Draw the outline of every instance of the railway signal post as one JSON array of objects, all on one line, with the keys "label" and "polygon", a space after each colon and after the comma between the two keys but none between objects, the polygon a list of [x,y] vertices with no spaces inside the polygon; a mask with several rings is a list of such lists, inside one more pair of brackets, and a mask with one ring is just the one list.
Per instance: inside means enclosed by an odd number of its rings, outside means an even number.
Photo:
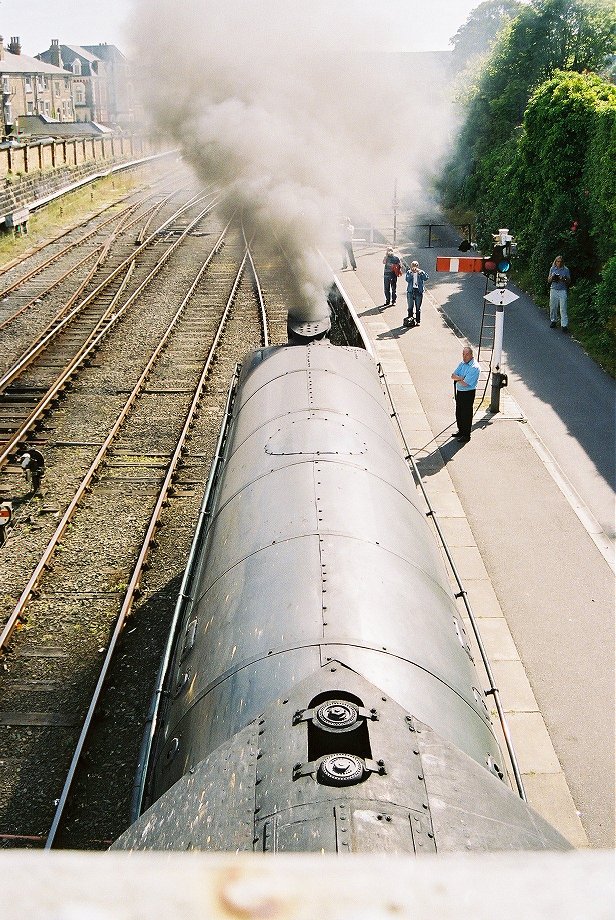
[{"label": "railway signal post", "polygon": [[504,319],[504,306],[515,301],[519,298],[507,289],[508,276],[511,266],[511,252],[515,245],[508,229],[502,228],[492,235],[493,243],[492,255],[484,263],[484,274],[494,280],[495,289],[483,299],[494,304],[496,309],[495,320],[495,333],[492,360],[492,381],[490,411],[494,413],[500,412],[500,390],[507,385],[507,376],[501,372],[502,350]]},{"label": "railway signal post", "polygon": [[515,301],[518,297],[507,289],[508,276],[511,266],[511,256],[515,248],[515,242],[508,229],[502,228],[492,235],[493,243],[491,256],[437,257],[436,264],[436,271],[463,272],[480,272],[495,283],[495,289],[489,294],[484,295],[484,299],[496,307],[494,338],[491,365],[492,385],[490,411],[496,413],[500,411],[500,390],[508,384],[507,375],[501,372],[502,350],[504,319],[504,306]]},{"label": "railway signal post", "polygon": [[500,410],[500,390],[507,385],[508,381],[507,375],[501,372],[502,350],[504,322],[504,306],[515,301],[519,298],[506,288],[497,288],[489,294],[484,296],[484,300],[494,304],[496,308],[495,321],[495,333],[492,360],[492,379],[490,412],[497,414]]}]

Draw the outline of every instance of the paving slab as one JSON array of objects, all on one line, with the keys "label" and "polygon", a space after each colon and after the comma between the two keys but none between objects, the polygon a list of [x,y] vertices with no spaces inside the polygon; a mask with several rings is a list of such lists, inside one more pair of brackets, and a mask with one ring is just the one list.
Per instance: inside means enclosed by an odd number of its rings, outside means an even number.
[{"label": "paving slab", "polygon": [[[382,268],[382,250],[369,249],[358,254],[358,271],[345,281],[348,296],[355,305],[372,343],[377,361],[381,361],[405,437],[414,454],[428,494],[460,575],[489,656],[514,743],[530,803],[576,846],[588,846],[588,839],[526,670],[491,579],[491,566],[478,546],[466,511],[457,486],[456,452],[451,453],[450,433],[454,426],[454,405],[451,397],[449,421],[441,415],[431,422],[426,411],[426,391],[419,392],[413,378],[411,356],[417,353],[404,336],[391,333],[394,314],[381,314],[377,308]],[[450,353],[462,346],[451,326],[439,320],[433,309],[429,322],[424,322],[425,300],[421,328],[408,331],[425,337],[413,340],[417,347]],[[483,430],[508,430],[503,426],[520,424],[523,415],[516,401],[507,397],[503,402],[503,412],[496,420],[487,410],[486,401],[477,401],[472,448]],[[480,668],[480,661],[471,626],[467,619],[467,629]],[[531,457],[520,457],[522,468],[531,469]],[[482,459],[475,453],[471,462],[480,463]],[[466,611],[460,599],[460,612],[464,616]]]}]

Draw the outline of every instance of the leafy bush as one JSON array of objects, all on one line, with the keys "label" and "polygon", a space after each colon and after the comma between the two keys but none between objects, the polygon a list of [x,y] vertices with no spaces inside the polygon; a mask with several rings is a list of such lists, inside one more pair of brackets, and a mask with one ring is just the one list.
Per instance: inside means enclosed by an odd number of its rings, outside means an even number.
[{"label": "leafy bush", "polygon": [[616,87],[596,73],[608,66],[616,44],[616,13],[610,0],[531,0],[500,34],[472,92],[460,137],[440,184],[444,207],[475,212],[478,244],[485,252],[491,243],[491,234],[499,227],[509,227],[518,240],[518,256],[513,264],[516,280],[542,303],[547,303],[547,273],[555,254],[561,253],[572,273],[571,312],[573,330],[607,367],[614,367],[606,358],[616,343],[613,309],[614,292],[612,259],[616,248]]}]

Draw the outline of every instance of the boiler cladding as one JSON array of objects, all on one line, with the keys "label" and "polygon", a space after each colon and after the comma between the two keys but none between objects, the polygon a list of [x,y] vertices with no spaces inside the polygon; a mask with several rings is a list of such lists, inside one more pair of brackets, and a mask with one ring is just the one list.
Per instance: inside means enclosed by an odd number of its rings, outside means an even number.
[{"label": "boiler cladding", "polygon": [[409,852],[568,848],[566,841],[510,790],[465,631],[440,551],[397,436],[374,361],[367,351],[320,342],[305,346],[281,346],[257,350],[243,364],[221,443],[220,458],[206,495],[169,660],[161,690],[165,699],[149,764],[145,803],[151,807],[114,843],[114,848],[364,852]]}]

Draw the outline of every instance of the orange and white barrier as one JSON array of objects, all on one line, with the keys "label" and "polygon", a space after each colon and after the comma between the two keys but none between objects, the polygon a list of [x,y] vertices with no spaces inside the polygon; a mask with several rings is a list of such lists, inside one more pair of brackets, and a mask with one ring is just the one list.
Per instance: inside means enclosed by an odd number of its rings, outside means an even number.
[{"label": "orange and white barrier", "polygon": [[436,272],[483,272],[484,260],[482,257],[449,257],[437,256],[436,263]]}]

